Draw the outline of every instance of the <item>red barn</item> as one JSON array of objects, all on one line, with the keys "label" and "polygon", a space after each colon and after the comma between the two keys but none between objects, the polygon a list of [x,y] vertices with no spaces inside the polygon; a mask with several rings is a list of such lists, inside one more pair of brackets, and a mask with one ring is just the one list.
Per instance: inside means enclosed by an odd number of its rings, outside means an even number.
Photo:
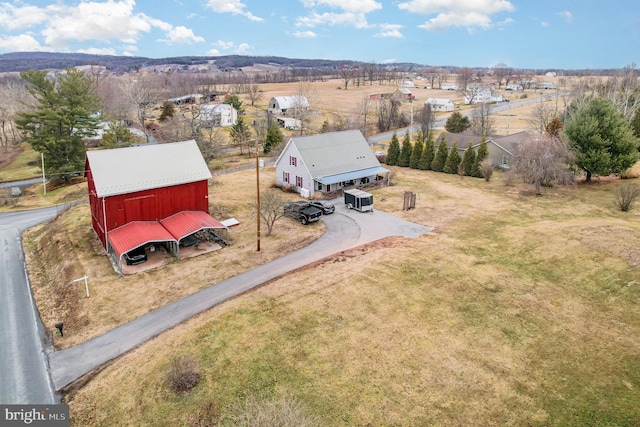
[{"label": "red barn", "polygon": [[[86,152],[86,173],[93,228],[107,251],[120,266],[123,254],[151,242],[161,242],[177,256],[181,239],[194,232],[206,228],[226,228],[220,222],[208,215],[208,180],[211,174],[194,140],[179,142]],[[179,213],[183,213],[178,221],[165,221]],[[169,228],[163,226],[163,222],[173,225]]]}]

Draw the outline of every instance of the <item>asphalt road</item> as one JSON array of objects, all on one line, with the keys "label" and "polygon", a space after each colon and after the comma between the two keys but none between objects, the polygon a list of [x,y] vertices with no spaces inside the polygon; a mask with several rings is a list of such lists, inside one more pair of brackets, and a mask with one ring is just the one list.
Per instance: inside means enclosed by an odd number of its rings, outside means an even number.
[{"label": "asphalt road", "polygon": [[53,218],[59,212],[57,207],[38,210],[7,213],[0,213],[0,375],[0,404],[44,404],[59,403],[59,398],[54,392],[47,367],[47,354],[51,348],[33,300],[25,269],[23,252],[20,237],[23,231],[32,226]]},{"label": "asphalt road", "polygon": [[336,203],[336,213],[323,217],[327,227],[326,233],[310,245],[306,247],[239,275],[209,287],[175,302],[162,307],[82,344],[49,354],[49,361],[54,389],[60,390],[87,373],[163,332],[212,307],[289,272],[342,251],[389,236],[402,236],[413,238],[429,232],[431,228],[411,223],[383,212],[363,213],[348,210],[343,203]]}]

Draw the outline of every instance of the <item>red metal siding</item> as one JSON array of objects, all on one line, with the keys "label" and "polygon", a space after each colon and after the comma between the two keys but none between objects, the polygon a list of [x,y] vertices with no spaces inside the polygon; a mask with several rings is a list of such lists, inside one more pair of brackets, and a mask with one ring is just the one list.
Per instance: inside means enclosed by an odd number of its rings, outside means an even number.
[{"label": "red metal siding", "polygon": [[133,221],[157,221],[168,217],[182,211],[199,211],[208,212],[208,184],[206,180],[196,182],[107,197],[103,199],[96,194],[95,185],[89,162],[87,161],[85,166],[93,228],[104,246],[106,247],[106,239],[105,234],[114,229]]},{"label": "red metal siding", "polygon": [[133,221],[157,221],[184,210],[188,210],[208,212],[208,188],[207,181],[178,185],[114,196],[106,198],[107,228],[108,231]]}]

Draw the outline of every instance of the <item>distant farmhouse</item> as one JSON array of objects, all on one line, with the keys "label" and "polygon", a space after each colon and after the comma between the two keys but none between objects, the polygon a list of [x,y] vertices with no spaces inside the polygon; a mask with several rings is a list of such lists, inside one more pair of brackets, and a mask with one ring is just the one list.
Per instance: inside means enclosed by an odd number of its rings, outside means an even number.
[{"label": "distant farmhouse", "polygon": [[218,99],[218,94],[216,93],[206,95],[200,94],[190,94],[178,97],[168,99],[168,101],[176,105],[181,105],[196,104],[204,102],[210,102]]},{"label": "distant farmhouse", "polygon": [[199,117],[200,125],[206,128],[234,126],[237,122],[237,110],[230,104],[206,104],[199,107]]},{"label": "distant farmhouse", "polygon": [[268,112],[277,115],[295,115],[297,110],[302,109],[304,110],[310,107],[308,100],[305,96],[298,95],[296,96],[279,96],[271,98],[268,105]]},{"label": "distant farmhouse", "polygon": [[445,98],[428,98],[424,104],[426,105],[430,105],[433,111],[442,112],[449,112],[454,111],[454,106],[453,102],[449,99]]},{"label": "distant farmhouse", "polygon": [[491,88],[487,87],[477,87],[471,89],[469,95],[464,96],[464,102],[466,105],[473,104],[485,103],[502,102],[504,97],[500,94],[494,94]]},{"label": "distant farmhouse", "polygon": [[292,186],[304,197],[310,197],[316,192],[329,192],[365,184],[387,182],[389,170],[382,167],[359,129],[346,131],[326,133],[309,136],[292,137],[288,142],[275,163],[276,171],[276,184],[280,187]]},{"label": "distant farmhouse", "polygon": [[211,230],[225,238],[228,230],[222,223],[209,215],[208,182],[211,174],[194,140],[180,142],[91,151],[86,152],[85,175],[87,179],[92,225],[95,232],[118,270],[122,271],[123,257],[130,251],[161,246],[179,259],[182,242],[188,237],[201,230]]}]

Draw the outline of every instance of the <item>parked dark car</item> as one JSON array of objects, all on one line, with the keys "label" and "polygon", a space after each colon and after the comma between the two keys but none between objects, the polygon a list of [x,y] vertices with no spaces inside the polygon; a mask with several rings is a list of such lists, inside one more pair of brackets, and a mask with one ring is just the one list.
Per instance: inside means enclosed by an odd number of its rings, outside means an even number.
[{"label": "parked dark car", "polygon": [[310,203],[305,201],[299,201],[297,202],[292,202],[285,204],[284,209],[284,215],[291,218],[298,220],[304,225],[308,223],[317,221],[321,218],[322,214],[322,210],[316,207],[310,205]]},{"label": "parked dark car", "polygon": [[318,208],[322,210],[323,214],[330,214],[335,212],[335,206],[330,202],[326,200],[312,200],[311,202],[310,200],[310,205]]},{"label": "parked dark car", "polygon": [[144,246],[141,246],[126,253],[125,253],[124,257],[127,265],[135,265],[143,263],[147,261],[147,255]]},{"label": "parked dark car", "polygon": [[194,246],[198,244],[199,243],[199,239],[193,235],[188,235],[180,240],[180,246],[185,247]]}]

